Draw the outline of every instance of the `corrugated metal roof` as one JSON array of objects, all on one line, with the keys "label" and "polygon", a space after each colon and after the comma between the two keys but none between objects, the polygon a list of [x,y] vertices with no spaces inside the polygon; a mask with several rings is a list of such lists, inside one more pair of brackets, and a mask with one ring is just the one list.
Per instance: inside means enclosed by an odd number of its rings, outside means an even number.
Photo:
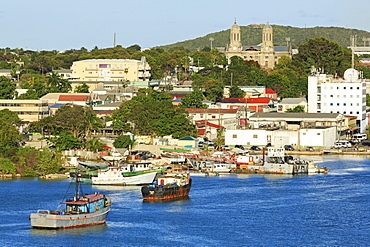
[{"label": "corrugated metal roof", "polygon": [[254,104],[268,104],[271,100],[271,98],[249,98],[248,100],[247,98],[247,103]]},{"label": "corrugated metal roof", "polygon": [[91,99],[89,95],[60,95],[58,100],[61,101],[87,101]]}]

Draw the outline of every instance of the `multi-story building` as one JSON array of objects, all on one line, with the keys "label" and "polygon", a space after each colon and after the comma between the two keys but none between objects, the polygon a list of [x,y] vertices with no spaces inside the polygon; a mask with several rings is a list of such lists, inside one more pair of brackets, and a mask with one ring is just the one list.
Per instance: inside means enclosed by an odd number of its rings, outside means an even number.
[{"label": "multi-story building", "polygon": [[225,49],[224,53],[230,63],[230,58],[234,56],[238,56],[246,60],[253,60],[258,62],[262,67],[273,68],[277,63],[279,59],[283,56],[287,56],[291,57],[292,53],[291,44],[290,46],[289,42],[287,46],[274,46],[273,41],[273,31],[271,26],[268,22],[263,28],[262,33],[262,41],[261,45],[245,46],[242,45],[240,28],[235,21],[230,30],[230,43]]},{"label": "multi-story building", "polygon": [[17,100],[5,99],[1,99],[0,102],[0,110],[7,109],[13,112],[17,113],[20,119],[25,122],[34,122],[38,121],[43,118],[49,116],[49,112],[48,103],[46,100]]},{"label": "multi-story building", "polygon": [[355,116],[357,117],[356,124],[360,132],[364,132],[366,129],[367,118],[366,113],[366,83],[364,79],[360,77],[360,73],[354,69],[347,69],[344,74],[344,78],[338,78],[324,74],[319,74],[312,70],[312,75],[308,77],[308,113],[340,113],[344,115]]},{"label": "multi-story building", "polygon": [[150,72],[151,68],[147,62],[144,55],[141,60],[125,59],[92,59],[73,62],[72,67],[71,65],[72,74],[70,79],[76,81],[114,81],[118,82],[129,81],[133,82],[138,81],[145,81],[149,79],[151,75]]}]

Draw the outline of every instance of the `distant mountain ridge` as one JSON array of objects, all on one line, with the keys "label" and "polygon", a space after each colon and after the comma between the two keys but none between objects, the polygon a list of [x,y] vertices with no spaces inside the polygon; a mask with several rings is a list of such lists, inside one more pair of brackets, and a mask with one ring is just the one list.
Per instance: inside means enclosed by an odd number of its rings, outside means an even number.
[{"label": "distant mountain ridge", "polygon": [[[347,47],[351,45],[351,37],[356,34],[357,38],[356,46],[364,46],[362,39],[370,37],[370,33],[363,30],[343,28],[341,27],[324,27],[302,28],[288,26],[272,25],[273,31],[273,41],[275,46],[286,45],[286,38],[290,38],[293,47],[297,47],[311,38],[320,37],[324,37],[332,41],[336,41],[343,47]],[[208,34],[202,37],[197,38],[159,47],[160,47],[166,50],[176,47],[183,47],[191,51],[201,50],[205,47],[210,47],[210,38],[214,39],[212,43],[212,47],[225,47],[229,42],[230,29]],[[257,45],[261,43],[262,39],[262,29],[265,24],[253,24],[246,26],[240,26],[241,30],[241,39],[243,46]],[[368,47],[369,42],[365,43]]]}]

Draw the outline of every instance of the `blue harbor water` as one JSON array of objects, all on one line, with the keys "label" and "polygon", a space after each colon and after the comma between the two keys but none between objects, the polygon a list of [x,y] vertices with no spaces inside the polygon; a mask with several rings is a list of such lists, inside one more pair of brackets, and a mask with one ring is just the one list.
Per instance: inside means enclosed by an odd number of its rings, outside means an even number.
[{"label": "blue harbor water", "polygon": [[140,192],[140,187],[96,186],[87,185],[83,188],[85,193],[98,191],[112,197],[112,209],[108,217],[106,225],[64,230],[46,230],[30,229],[29,214],[39,209],[54,209],[62,199],[68,187],[69,180],[55,180],[27,179],[1,180],[0,246],[370,246],[370,161],[368,157],[356,156],[312,156],[307,158],[314,159],[319,165],[331,168],[328,174],[296,176],[266,175],[224,175],[217,177],[193,177],[193,186],[190,193],[190,199],[161,203],[143,203]]}]

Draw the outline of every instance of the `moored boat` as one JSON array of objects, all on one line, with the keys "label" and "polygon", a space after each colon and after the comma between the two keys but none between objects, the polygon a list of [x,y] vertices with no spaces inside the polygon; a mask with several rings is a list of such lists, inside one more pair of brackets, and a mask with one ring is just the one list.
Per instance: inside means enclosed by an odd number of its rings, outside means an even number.
[{"label": "moored boat", "polygon": [[[111,203],[110,198],[103,194],[98,193],[83,195],[81,188],[81,184],[77,175],[75,182],[76,183],[75,190],[73,197],[66,200],[60,203],[60,207],[64,205],[65,209],[58,209],[55,211],[40,209],[35,213],[30,213],[30,218],[31,226],[35,228],[55,229],[64,228],[82,227],[91,225],[104,224],[106,221],[107,216],[110,210]],[[66,196],[69,195],[67,190]]]},{"label": "moored boat", "polygon": [[276,148],[269,147],[267,150],[267,156],[264,149],[262,152],[262,156],[254,155],[249,154],[237,157],[236,163],[237,167],[231,170],[232,173],[245,173],[286,174],[293,174],[291,175],[300,174],[327,173],[328,169],[326,168],[320,168],[311,161],[306,160],[296,159],[291,156],[285,155],[284,148]]},{"label": "moored boat", "polygon": [[157,172],[156,171],[148,172],[144,172],[136,174],[128,174],[124,172],[126,171],[124,167],[109,167],[108,170],[99,172],[97,177],[93,177],[91,178],[92,182],[92,184],[97,185],[138,185],[149,184],[153,182],[157,174]]},{"label": "moored boat", "polygon": [[149,185],[144,186],[141,188],[142,196],[144,201],[163,201],[179,199],[188,197],[191,187],[192,183],[192,179],[190,177],[189,173],[169,173],[158,177],[156,181]]}]

